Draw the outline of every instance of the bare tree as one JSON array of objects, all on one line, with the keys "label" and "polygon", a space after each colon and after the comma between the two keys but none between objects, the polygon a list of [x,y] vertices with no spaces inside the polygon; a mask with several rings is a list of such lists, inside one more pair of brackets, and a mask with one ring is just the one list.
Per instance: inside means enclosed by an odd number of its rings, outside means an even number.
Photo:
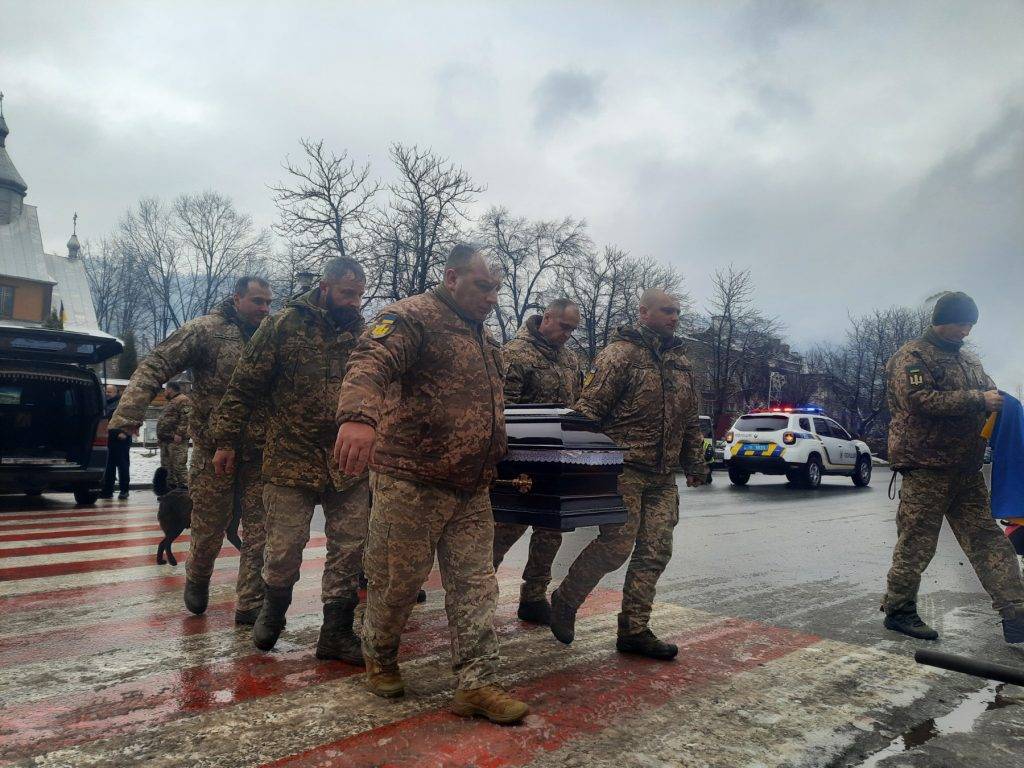
[{"label": "bare tree", "polygon": [[389,186],[390,204],[386,210],[379,212],[373,225],[373,250],[368,291],[370,299],[393,300],[425,292],[441,281],[441,268],[449,250],[457,241],[467,220],[466,208],[485,188],[476,185],[465,171],[429,149],[395,143],[390,147],[390,156],[398,172],[398,180]]},{"label": "bare tree", "polygon": [[97,320],[100,329],[108,333],[118,333],[117,323],[122,295],[123,262],[120,255],[109,241],[105,240],[95,249],[89,241],[82,244],[82,258]]},{"label": "bare tree", "polygon": [[892,307],[857,317],[850,317],[850,325],[843,343],[817,345],[808,355],[809,366],[821,376],[827,408],[831,414],[843,421],[855,432],[867,436],[882,436],[890,419],[887,401],[886,363],[903,344],[920,335],[929,323],[928,313],[925,308]]},{"label": "bare tree", "polygon": [[178,262],[179,278],[190,281],[189,290],[181,293],[182,320],[186,320],[209,313],[226,292],[231,283],[241,275],[265,271],[269,245],[268,232],[255,230],[250,216],[237,212],[232,199],[213,190],[202,193],[182,195],[174,201],[173,229],[180,239],[180,251],[187,256]]},{"label": "bare tree", "polygon": [[280,213],[280,221],[273,229],[290,243],[291,253],[304,269],[315,269],[327,258],[334,256],[360,257],[369,246],[367,229],[373,214],[373,199],[380,189],[380,182],[370,180],[370,164],[359,166],[343,150],[339,156],[325,149],[323,140],[300,139],[305,162],[294,162],[286,156],[283,166],[289,178],[272,187],[275,203]]},{"label": "bare tree", "polygon": [[142,308],[148,315],[150,330],[155,339],[162,339],[171,331],[179,327],[187,317],[186,306],[191,287],[187,278],[183,280],[180,243],[174,231],[171,212],[158,198],[144,198],[125,213],[119,224],[116,237],[117,247],[127,262],[138,266],[138,274],[146,284],[146,299]]},{"label": "bare tree", "polygon": [[581,256],[590,245],[585,222],[568,217],[558,221],[528,221],[524,218],[513,218],[505,208],[492,207],[478,220],[477,239],[504,269],[504,283],[496,313],[498,329],[504,342],[513,337],[530,312],[542,307],[560,270],[564,270],[574,258]]},{"label": "bare tree", "polygon": [[688,311],[691,304],[689,296],[683,290],[682,279],[677,271],[660,265],[650,257],[632,257],[624,249],[609,245],[598,251],[587,243],[566,260],[553,290],[571,299],[579,306],[581,318],[580,326],[573,341],[580,354],[589,362],[607,345],[617,326],[637,323],[640,297],[645,288],[660,287],[678,297],[683,308]]},{"label": "bare tree", "polygon": [[772,346],[778,343],[779,322],[759,312],[753,300],[754,285],[750,270],[738,270],[732,265],[714,272],[713,291],[708,306],[708,328],[699,335],[708,347],[708,364],[707,383],[710,396],[713,423],[718,424],[723,414],[729,411],[731,406],[745,407],[750,398],[760,389],[756,379],[761,377],[765,391],[770,371],[762,365],[768,357]]}]

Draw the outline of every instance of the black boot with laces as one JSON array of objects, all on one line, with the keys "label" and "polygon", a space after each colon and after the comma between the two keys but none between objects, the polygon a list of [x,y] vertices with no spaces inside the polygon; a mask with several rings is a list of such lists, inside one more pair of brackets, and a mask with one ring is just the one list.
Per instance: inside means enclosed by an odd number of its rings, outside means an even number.
[{"label": "black boot with laces", "polygon": [[897,609],[887,613],[884,622],[884,628],[907,635],[916,639],[931,640],[937,640],[939,636],[937,632],[923,621],[916,611],[916,603],[911,602]]}]

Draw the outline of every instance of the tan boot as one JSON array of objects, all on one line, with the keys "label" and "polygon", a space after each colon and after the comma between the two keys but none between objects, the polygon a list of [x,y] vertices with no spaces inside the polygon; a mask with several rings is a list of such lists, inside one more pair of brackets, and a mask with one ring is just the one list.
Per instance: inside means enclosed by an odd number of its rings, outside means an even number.
[{"label": "tan boot", "polygon": [[455,692],[452,709],[455,714],[466,717],[480,715],[495,723],[504,724],[518,723],[530,712],[528,705],[513,698],[498,686],[489,685],[484,687],[467,690],[460,689]]},{"label": "tan boot", "polygon": [[366,658],[366,685],[369,691],[382,698],[395,698],[404,695],[405,690],[400,671],[397,665],[389,668],[382,667],[371,659]]}]

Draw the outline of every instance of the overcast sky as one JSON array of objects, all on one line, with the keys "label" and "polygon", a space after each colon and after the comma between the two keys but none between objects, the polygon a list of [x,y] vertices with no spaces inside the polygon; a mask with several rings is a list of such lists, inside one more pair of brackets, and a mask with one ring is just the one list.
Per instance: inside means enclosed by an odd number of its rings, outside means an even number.
[{"label": "overcast sky", "polygon": [[388,142],[421,143],[449,156],[488,187],[479,205],[502,204],[519,216],[586,218],[596,239],[679,266],[699,306],[707,296],[709,271],[729,263],[753,269],[765,309],[780,316],[798,347],[842,334],[848,315],[892,304],[914,304],[940,289],[965,289],[979,300],[982,318],[974,334],[989,369],[1005,389],[1024,380],[1024,2],[636,2],[290,3],[230,2],[63,3],[0,0],[0,79],[11,136],[7,146],[40,212],[46,246],[63,251],[73,210],[80,212],[80,236],[97,239],[111,230],[126,207],[140,197],[214,188],[229,194],[263,226],[276,217],[267,185],[281,178],[280,162],[302,136],[325,139],[329,146],[370,162],[386,180]]}]

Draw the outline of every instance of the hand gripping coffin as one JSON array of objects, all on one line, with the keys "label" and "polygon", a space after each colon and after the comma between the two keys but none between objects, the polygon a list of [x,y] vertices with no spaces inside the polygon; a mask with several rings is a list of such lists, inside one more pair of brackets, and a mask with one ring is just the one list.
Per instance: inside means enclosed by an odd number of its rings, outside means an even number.
[{"label": "hand gripping coffin", "polygon": [[569,409],[554,404],[507,405],[505,412],[508,441],[508,454],[497,466],[497,478],[491,486],[491,500],[495,521],[500,522],[536,526],[564,531],[586,526],[623,523],[626,519],[626,510],[618,490],[618,477],[622,473],[624,453],[591,421]]}]

